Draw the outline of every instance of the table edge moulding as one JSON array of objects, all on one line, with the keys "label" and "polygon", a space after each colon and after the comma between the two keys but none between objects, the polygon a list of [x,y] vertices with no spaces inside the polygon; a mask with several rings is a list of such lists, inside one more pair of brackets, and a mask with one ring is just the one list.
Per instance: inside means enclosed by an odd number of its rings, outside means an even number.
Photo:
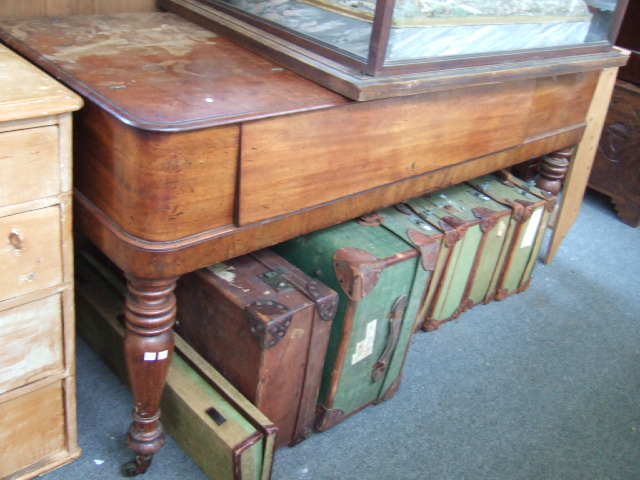
[{"label": "table edge moulding", "polygon": [[74,178],[77,221],[84,235],[125,272],[128,280],[125,351],[136,409],[127,441],[137,458],[127,471],[130,476],[145,472],[164,440],[158,407],[174,346],[172,332],[176,311],[174,289],[180,275],[299,236],[410,198],[534,158],[578,146],[564,189],[566,208],[561,207],[555,233],[557,245],[573,221],[585,186],[578,172],[588,168],[592,160],[588,152],[601,118],[595,103],[609,102],[608,80],[627,59],[622,51],[565,67],[549,63],[522,75],[521,71],[454,85],[439,83],[421,93],[360,102],[341,96],[172,13],[155,13],[0,20],[0,39],[83,96],[86,107],[76,113]]}]

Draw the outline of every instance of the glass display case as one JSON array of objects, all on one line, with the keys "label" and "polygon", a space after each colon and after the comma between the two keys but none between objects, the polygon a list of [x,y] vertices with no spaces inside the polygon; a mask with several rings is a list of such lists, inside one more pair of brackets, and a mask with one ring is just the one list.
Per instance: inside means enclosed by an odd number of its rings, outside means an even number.
[{"label": "glass display case", "polygon": [[[381,77],[391,77],[455,69],[460,69],[610,52],[628,0],[299,0],[158,0],[161,7],[181,13],[234,37],[276,60],[291,56],[299,60],[284,62],[288,68],[305,58],[304,62],[311,71],[318,68],[325,74],[359,77],[359,82],[367,84],[367,77],[377,78],[375,84],[382,85]],[[316,78],[297,67],[297,71],[325,84],[332,83]]]}]

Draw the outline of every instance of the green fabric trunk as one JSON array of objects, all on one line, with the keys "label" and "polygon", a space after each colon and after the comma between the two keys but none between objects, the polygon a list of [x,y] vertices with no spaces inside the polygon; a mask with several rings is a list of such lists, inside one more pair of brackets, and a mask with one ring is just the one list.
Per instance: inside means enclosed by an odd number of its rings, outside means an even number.
[{"label": "green fabric trunk", "polygon": [[[511,176],[507,179],[491,174],[468,181],[470,185],[495,200],[512,208],[508,239],[503,250],[502,270],[495,288],[497,299],[502,299],[512,294],[526,289],[531,279],[533,271],[537,261],[549,221],[551,208],[555,203],[555,197],[549,196],[533,185]],[[519,214],[523,209],[527,209],[527,214],[523,216]]]},{"label": "green fabric trunk", "polygon": [[511,208],[492,199],[469,185],[463,184],[432,196],[439,199],[436,203],[442,207],[450,206],[457,210],[455,216],[469,222],[479,219],[482,237],[463,298],[462,302],[466,309],[481,303],[486,303],[492,299],[495,288],[504,260],[503,251],[506,240],[510,237],[509,223],[511,216]]},{"label": "green fabric trunk", "polygon": [[[365,225],[354,220],[274,246],[275,251],[309,275],[315,277],[340,294],[340,302],[334,322],[328,349],[318,403],[336,418],[319,423],[318,429],[327,428],[367,405],[381,401],[394,392],[398,384],[418,314],[430,283],[433,271],[425,269],[408,233],[414,230],[433,238],[433,242],[439,250],[442,233],[427,224],[416,225],[407,216],[391,207],[381,211],[378,218],[381,224]],[[409,252],[413,254],[396,263],[381,268],[379,278],[374,287],[360,298],[349,298],[349,286],[340,283],[334,267],[334,257],[340,249],[353,249],[371,256],[372,260],[385,259]],[[389,359],[388,366],[382,378],[375,381],[371,373],[387,346],[391,325],[389,315],[398,299],[403,297],[407,298],[396,346]],[[357,271],[355,262],[351,267]]]},{"label": "green fabric trunk", "polygon": [[446,260],[438,288],[426,310],[424,330],[432,330],[438,327],[440,323],[456,318],[466,307],[465,296],[483,236],[480,222],[467,207],[462,207],[462,202],[455,200],[458,196],[462,195],[463,186],[453,186],[435,193],[410,200],[407,204],[420,216],[426,221],[449,233],[444,242],[443,247],[446,252]]}]

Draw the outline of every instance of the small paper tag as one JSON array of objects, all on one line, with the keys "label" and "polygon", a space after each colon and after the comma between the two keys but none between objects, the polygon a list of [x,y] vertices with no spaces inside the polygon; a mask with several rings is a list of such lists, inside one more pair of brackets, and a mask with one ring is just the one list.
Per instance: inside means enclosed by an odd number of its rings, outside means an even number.
[{"label": "small paper tag", "polygon": [[149,361],[164,360],[168,358],[168,350],[162,350],[164,351],[156,352],[144,352],[144,361]]},{"label": "small paper tag", "polygon": [[532,215],[530,219],[525,232],[521,243],[520,248],[524,248],[528,247],[532,245],[536,235],[542,216],[543,208],[538,208]]},{"label": "small paper tag", "polygon": [[499,221],[497,231],[497,235],[498,237],[502,237],[505,233],[507,228],[507,222],[504,218]]},{"label": "small paper tag", "polygon": [[235,272],[233,272],[234,269],[235,268],[223,263],[218,263],[206,267],[209,271],[218,277],[230,283],[234,282],[236,277]]},{"label": "small paper tag", "polygon": [[365,334],[365,338],[356,344],[356,349],[352,356],[351,365],[353,365],[368,357],[373,353],[373,349],[377,324],[377,319],[374,319],[367,324]]}]

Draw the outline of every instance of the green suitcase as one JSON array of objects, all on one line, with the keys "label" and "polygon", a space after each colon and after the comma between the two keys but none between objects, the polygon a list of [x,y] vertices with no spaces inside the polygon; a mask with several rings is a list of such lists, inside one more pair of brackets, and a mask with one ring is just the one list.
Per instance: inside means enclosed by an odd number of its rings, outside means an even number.
[{"label": "green suitcase", "polygon": [[521,292],[527,289],[530,283],[552,212],[556,204],[556,197],[546,193],[527,182],[521,180],[504,171],[494,174],[486,175],[467,182],[477,190],[512,209],[508,238],[508,242],[503,250],[502,267],[494,291],[495,300],[501,300],[515,293]]},{"label": "green suitcase", "polygon": [[442,271],[437,287],[430,301],[424,303],[420,315],[422,319],[422,329],[426,331],[436,330],[443,323],[457,318],[468,306],[465,300],[469,283],[483,237],[481,221],[470,209],[463,209],[458,201],[453,200],[464,187],[456,185],[431,194],[415,198],[405,203],[418,215],[431,225],[436,226],[444,232]]},{"label": "green suitcase", "polygon": [[321,431],[330,428],[368,405],[378,403],[391,397],[399,386],[406,355],[416,323],[417,315],[431,281],[433,271],[438,261],[442,233],[425,223],[418,225],[410,220],[408,216],[391,207],[369,216],[347,222],[285,242],[272,248],[279,254],[309,275],[316,278],[339,293],[340,301],[334,321],[328,348],[318,402],[316,429]]},{"label": "green suitcase", "polygon": [[[276,426],[245,398],[218,372],[201,357],[180,337],[175,335],[176,352],[173,357],[161,403],[163,425],[169,433],[209,478],[217,480],[270,480],[275,447]],[[121,319],[124,310],[121,279],[110,271],[110,267],[103,264],[92,255],[81,255],[76,260],[76,282],[77,326],[79,333],[123,382],[127,384],[127,374],[124,360],[123,341],[125,329]]]},{"label": "green suitcase", "polygon": [[463,310],[467,310],[481,303],[487,303],[492,300],[504,258],[502,254],[505,243],[509,241],[510,229],[508,228],[512,212],[511,208],[494,200],[467,184],[462,184],[451,189],[449,194],[443,193],[433,195],[439,198],[438,205],[450,206],[450,211],[456,211],[455,216],[464,220],[479,219],[482,235],[473,266],[470,273],[466,289],[463,295],[462,305]]}]

